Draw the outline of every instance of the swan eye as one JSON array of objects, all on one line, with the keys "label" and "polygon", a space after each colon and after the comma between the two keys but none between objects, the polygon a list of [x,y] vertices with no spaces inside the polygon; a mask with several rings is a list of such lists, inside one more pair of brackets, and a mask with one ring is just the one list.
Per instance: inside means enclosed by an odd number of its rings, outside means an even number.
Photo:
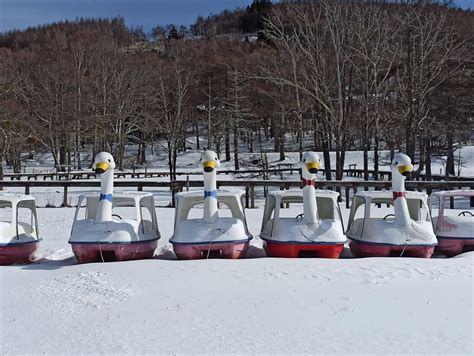
[{"label": "swan eye", "polygon": [[217,161],[218,159],[216,156],[215,160]]},{"label": "swan eye", "polygon": [[398,165],[398,161],[394,163],[396,164],[397,165]]},{"label": "swan eye", "polygon": [[111,163],[111,159],[107,159],[109,160],[107,161]]}]

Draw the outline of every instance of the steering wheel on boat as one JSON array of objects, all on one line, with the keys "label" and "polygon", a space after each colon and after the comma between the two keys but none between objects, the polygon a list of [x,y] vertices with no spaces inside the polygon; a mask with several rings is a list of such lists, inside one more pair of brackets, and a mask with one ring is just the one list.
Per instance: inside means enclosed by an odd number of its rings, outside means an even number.
[{"label": "steering wheel on boat", "polygon": [[470,216],[474,216],[474,214],[469,211],[463,211],[457,215],[460,216],[467,216],[468,213]]},{"label": "steering wheel on boat", "polygon": [[117,214],[112,214],[112,217],[115,217],[121,220],[123,220],[121,216]]},{"label": "steering wheel on boat", "polygon": [[396,218],[395,214],[390,214],[386,215],[383,219],[384,221],[391,222],[395,221],[395,216]]},{"label": "steering wheel on boat", "polygon": [[304,215],[302,212],[300,215],[299,213],[296,217],[297,220],[303,219]]}]

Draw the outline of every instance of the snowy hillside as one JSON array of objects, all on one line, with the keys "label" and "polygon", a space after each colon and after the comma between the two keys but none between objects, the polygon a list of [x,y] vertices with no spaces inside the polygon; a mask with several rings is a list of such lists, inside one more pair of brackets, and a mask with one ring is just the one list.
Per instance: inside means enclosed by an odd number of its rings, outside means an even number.
[{"label": "snowy hillside", "polygon": [[[474,176],[474,146],[465,146],[456,152],[456,158],[459,163],[456,167],[456,174],[460,168],[460,176]],[[25,172],[34,172],[55,171],[53,159],[49,153],[38,154],[32,159],[25,160],[23,164]],[[180,153],[177,158],[177,170],[187,172],[199,170],[199,162],[201,151],[191,150],[189,151]],[[168,159],[166,151],[162,151],[158,154],[152,154],[148,149],[147,154],[147,169],[168,171]],[[260,153],[252,153],[242,152],[240,155],[240,165],[242,170],[250,169],[251,170],[262,169],[261,162],[262,157]],[[279,153],[269,152],[267,155],[268,162],[270,167],[278,167],[279,164],[298,164],[299,160],[299,152],[287,152],[285,161],[279,161]],[[347,151],[344,167],[349,169],[349,165],[356,164],[358,169],[363,169],[363,151]],[[445,169],[446,157],[437,158],[433,157],[432,168],[432,174],[445,174]],[[390,151],[380,151],[380,170],[389,170],[390,162]],[[136,153],[136,148],[130,144],[127,149],[127,168],[134,166],[134,161]],[[234,170],[234,161],[232,160],[226,162],[221,154],[221,170]],[[83,169],[88,169],[88,165],[92,160],[89,151],[82,153],[83,165]],[[336,161],[335,152],[330,153],[332,169],[336,169]],[[373,151],[369,151],[369,169],[373,169]],[[5,172],[12,172],[7,166]],[[323,154],[319,151],[323,163]]]}]

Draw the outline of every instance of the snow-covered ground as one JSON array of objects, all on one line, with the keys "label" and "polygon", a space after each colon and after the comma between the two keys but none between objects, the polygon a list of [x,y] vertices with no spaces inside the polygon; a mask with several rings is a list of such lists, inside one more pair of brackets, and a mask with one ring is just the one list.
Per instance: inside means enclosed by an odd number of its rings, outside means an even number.
[{"label": "snow-covered ground", "polygon": [[[162,237],[154,259],[119,263],[78,265],[67,242],[74,214],[74,208],[48,208],[62,204],[62,188],[31,188],[39,207],[39,232],[43,239],[37,262],[27,265],[0,267],[0,354],[67,354],[224,353],[421,354],[473,354],[473,279],[474,251],[451,259],[441,258],[428,259],[386,258],[352,259],[348,247],[340,260],[310,259],[277,259],[265,257],[262,241],[258,238],[263,212],[263,196],[257,191],[257,209],[246,210],[249,230],[255,237],[246,258],[242,260],[217,260],[177,261],[168,240],[173,233],[174,209],[165,208],[172,198],[168,189],[146,189],[154,192]],[[178,157],[178,167],[187,171],[199,169],[199,152],[188,152]],[[463,168],[460,175],[474,176],[474,145],[462,149]],[[44,171],[52,168],[51,157],[45,155],[29,163],[28,171]],[[244,153],[242,157],[242,169],[259,169],[258,154]],[[166,156],[150,156],[149,168],[166,170]],[[79,194],[98,190],[94,188],[75,188],[69,190],[69,204],[75,205]],[[362,167],[362,152],[347,152],[346,164],[355,163]],[[294,205],[284,213],[294,217],[301,212],[301,207]],[[298,153],[288,153],[285,163],[298,163]],[[277,154],[272,153],[267,156],[272,166],[279,164]],[[438,173],[444,162],[440,159],[434,163],[433,172]],[[232,162],[222,162],[222,169],[234,167]],[[347,228],[348,210],[343,209],[344,224]],[[300,179],[296,171],[293,176],[286,174],[284,179]],[[23,192],[23,188],[7,188],[8,192]],[[235,176],[218,176],[219,180],[240,178]],[[388,162],[381,169],[388,169]]]},{"label": "snow-covered ground", "polygon": [[[105,353],[109,354],[182,353],[239,353],[408,354],[473,354],[473,271],[474,253],[467,253],[452,259],[440,258],[429,259],[383,258],[326,260],[322,259],[284,259],[264,258],[261,240],[255,239],[245,260],[218,260],[176,261],[168,240],[173,231],[174,209],[157,208],[162,237],[154,259],[133,262],[77,265],[67,242],[74,213],[72,208],[39,208],[40,232],[43,238],[39,262],[27,265],[0,267],[0,354],[76,354]],[[263,209],[246,210],[250,232],[256,237],[259,233]],[[293,206],[288,212],[298,214],[298,207]],[[348,211],[344,209],[343,214],[346,223]]]},{"label": "snow-covered ground", "polygon": [[[455,152],[456,165],[455,170],[461,176],[474,177],[474,146],[470,145],[461,148]],[[50,153],[35,154],[34,159],[27,159],[23,162],[24,167],[23,171],[28,173],[49,172],[55,172],[53,159]],[[189,150],[190,151],[180,153],[177,158],[177,171],[188,172],[200,170],[199,162],[201,151]],[[151,170],[161,170],[166,172],[168,169],[168,159],[166,151],[160,150],[158,154],[152,154],[148,149],[147,154],[147,168]],[[259,152],[253,153],[248,153],[243,148],[240,157],[241,170],[247,169],[252,170],[261,169],[261,160],[262,156]],[[299,152],[287,152],[285,161],[279,161],[279,153],[269,152],[267,154],[268,163],[270,167],[278,167],[279,164],[297,164],[299,161]],[[348,169],[350,164],[357,164],[357,169],[363,169],[363,151],[347,151],[344,167]],[[432,157],[432,173],[444,175],[445,171],[446,157]],[[385,150],[380,152],[380,170],[390,170],[390,151]],[[127,146],[125,168],[133,167],[136,154],[134,146]],[[90,162],[92,162],[92,158],[89,151],[82,153],[83,169],[87,169]],[[221,161],[221,169],[234,170],[234,162],[232,158],[230,162]],[[332,169],[336,169],[336,159],[335,152],[330,153]],[[369,169],[373,169],[373,151],[369,151]],[[11,173],[10,167],[6,167],[4,172]],[[323,154],[319,152],[321,159],[323,159]],[[221,160],[224,158],[222,153]]]}]

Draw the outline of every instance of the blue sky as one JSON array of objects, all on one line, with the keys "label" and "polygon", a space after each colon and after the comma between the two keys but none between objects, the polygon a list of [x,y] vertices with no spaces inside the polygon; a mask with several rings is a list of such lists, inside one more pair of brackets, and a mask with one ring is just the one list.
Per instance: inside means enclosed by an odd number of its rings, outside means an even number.
[{"label": "blue sky", "polygon": [[[128,26],[142,25],[147,32],[157,24],[163,25],[172,23],[190,25],[200,15],[206,16],[211,13],[217,13],[225,9],[234,9],[238,7],[244,7],[250,4],[253,0],[0,0],[0,31],[5,31],[13,29],[23,29],[27,27],[68,19],[73,20],[78,17],[113,17],[119,15],[124,17]],[[456,0],[458,5],[466,8],[470,7],[474,9],[474,0]]]}]

